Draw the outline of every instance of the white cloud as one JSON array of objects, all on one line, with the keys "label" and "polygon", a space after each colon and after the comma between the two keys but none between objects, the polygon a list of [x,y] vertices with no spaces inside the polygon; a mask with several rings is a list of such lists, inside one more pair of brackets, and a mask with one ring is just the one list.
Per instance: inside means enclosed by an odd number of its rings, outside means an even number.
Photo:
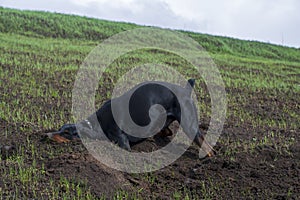
[{"label": "white cloud", "polygon": [[275,0],[271,1],[267,0],[202,0],[154,0],[150,1],[146,0],[53,0],[29,0],[25,1],[15,0],[0,0],[0,5],[5,6],[23,9],[44,10],[76,14],[117,21],[124,21],[147,25],[189,30],[206,33],[229,36],[245,39],[257,40],[300,47],[300,40],[298,39],[300,34],[300,13],[297,11],[300,7],[300,1],[296,0]]}]

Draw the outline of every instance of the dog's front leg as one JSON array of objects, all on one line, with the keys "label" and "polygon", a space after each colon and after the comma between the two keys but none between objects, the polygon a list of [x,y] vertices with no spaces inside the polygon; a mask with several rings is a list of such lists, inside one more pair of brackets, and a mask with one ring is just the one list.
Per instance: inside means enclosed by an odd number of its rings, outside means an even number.
[{"label": "dog's front leg", "polygon": [[128,137],[121,131],[117,133],[117,137],[116,137],[118,145],[122,148],[128,151],[131,151],[131,147],[130,146]]}]

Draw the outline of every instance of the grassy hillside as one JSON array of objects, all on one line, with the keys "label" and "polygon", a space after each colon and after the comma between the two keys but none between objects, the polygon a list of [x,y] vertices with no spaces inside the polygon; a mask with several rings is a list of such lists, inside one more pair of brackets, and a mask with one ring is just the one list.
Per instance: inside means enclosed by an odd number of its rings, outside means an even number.
[{"label": "grassy hillside", "polygon": [[[133,186],[133,193],[126,190],[116,190],[116,199],[121,199],[132,195],[137,198],[144,198],[150,196],[158,198],[162,195],[176,199],[184,199],[251,198],[255,199],[278,198],[296,198],[299,193],[297,179],[299,172],[299,148],[296,144],[299,140],[300,102],[300,50],[271,44],[240,40],[182,31],[197,41],[210,53],[220,71],[226,86],[228,102],[228,111],[224,129],[217,147],[219,151],[217,156],[208,161],[200,161],[191,157],[197,157],[197,149],[193,146],[190,151],[173,165],[157,172],[135,175],[125,175]],[[89,174],[79,173],[76,176],[53,161],[66,159],[66,165],[73,166],[74,151],[84,152],[83,147],[78,144],[67,144],[62,146],[39,142],[41,134],[56,129],[65,123],[72,122],[71,107],[72,90],[77,70],[90,51],[105,39],[117,33],[141,26],[133,24],[106,21],[77,16],[0,8],[0,145],[14,145],[17,152],[9,156],[0,156],[0,198],[26,199],[30,198],[39,199],[88,199],[99,198],[106,193],[97,188],[100,180]],[[169,65],[183,73],[187,78],[192,77],[197,79],[197,95],[202,114],[199,118],[201,123],[208,124],[210,119],[210,99],[201,76],[195,73],[187,62],[175,55],[161,51],[140,50],[120,58],[112,64],[112,68],[105,80],[101,80],[106,89],[97,93],[97,106],[110,97],[113,83],[129,68],[145,63],[155,62]],[[93,169],[94,162],[84,160],[84,167]],[[60,169],[57,173],[50,168],[54,165]],[[81,180],[73,180],[78,175]],[[286,174],[283,178],[282,173]]]},{"label": "grassy hillside", "polygon": [[50,13],[41,12],[21,11],[9,9],[0,8],[1,20],[0,31],[7,33],[14,33],[31,36],[38,37],[66,38],[71,39],[94,40],[101,40],[106,38],[114,34],[122,31],[131,29],[138,26],[131,24],[121,23],[117,23],[87,18],[71,15],[56,14]]},{"label": "grassy hillside", "polygon": [[[1,19],[0,28],[0,32],[18,34],[36,37],[42,37],[61,38],[100,41],[122,31],[129,30],[140,26],[134,24],[114,22],[100,20],[72,15],[57,14],[41,12],[22,11],[0,8]],[[291,61],[300,61],[298,49],[280,47],[280,46],[263,43],[247,41],[243,41],[229,38],[212,36],[208,35],[186,32],[190,36],[201,44],[207,51],[214,53],[221,53],[234,55],[244,57],[262,57],[270,59],[275,59]]]},{"label": "grassy hillside", "polygon": [[[68,65],[79,66],[84,56],[95,46],[102,40],[122,31],[140,27],[133,24],[106,21],[76,16],[41,12],[22,11],[0,8],[0,29],[2,41],[2,45],[12,46],[9,41],[14,40],[16,33],[20,38],[18,42],[29,44],[20,44],[28,46],[27,51],[31,51],[33,55],[43,54],[38,56],[37,65],[43,62],[38,59],[45,57],[56,62],[50,64],[54,67],[61,65]],[[270,44],[240,40],[194,33],[188,32],[184,32],[197,41],[209,52],[211,53],[218,65],[227,65],[228,68],[247,66],[248,69],[255,70],[262,67],[264,71],[269,71],[292,81],[297,78],[295,71],[297,67],[292,67],[300,63],[299,49],[284,47]],[[265,78],[263,74],[255,74],[256,78],[262,80]],[[280,83],[272,83],[280,87],[285,87],[285,81]],[[40,45],[44,46],[44,49],[49,52],[45,53],[40,51]],[[253,75],[250,71],[249,74],[244,74],[244,76],[249,76],[252,81]],[[72,62],[66,61],[57,61],[59,59],[71,59]],[[67,54],[70,57],[58,56],[59,53]],[[71,45],[75,45],[72,50],[66,50],[66,48],[72,48]],[[297,86],[291,85],[294,89],[299,90]],[[76,54],[81,54],[83,57],[78,58]],[[227,70],[223,73],[232,73],[232,70],[228,71]],[[272,68],[275,64],[281,67]],[[16,59],[23,59],[19,55]],[[35,50],[30,47],[35,45]],[[264,80],[273,82],[276,80]],[[46,66],[49,62],[44,62]],[[252,63],[250,67],[248,63]],[[48,47],[52,48],[46,50]],[[70,55],[69,51],[72,51]]]}]

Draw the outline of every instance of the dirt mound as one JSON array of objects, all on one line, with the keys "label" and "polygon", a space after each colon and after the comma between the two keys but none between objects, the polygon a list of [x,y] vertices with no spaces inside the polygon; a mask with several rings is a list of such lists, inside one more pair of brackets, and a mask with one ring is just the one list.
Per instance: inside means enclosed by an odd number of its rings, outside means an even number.
[{"label": "dirt mound", "polygon": [[86,181],[89,186],[92,193],[97,196],[101,196],[110,197],[114,196],[117,190],[131,190],[130,184],[128,180],[124,178],[124,175],[120,172],[107,167],[100,163],[87,153],[73,153],[69,154],[64,154],[54,158],[50,159],[45,162],[45,169],[48,176],[54,177],[59,180],[62,174],[67,178],[72,180],[76,182],[81,181]]}]

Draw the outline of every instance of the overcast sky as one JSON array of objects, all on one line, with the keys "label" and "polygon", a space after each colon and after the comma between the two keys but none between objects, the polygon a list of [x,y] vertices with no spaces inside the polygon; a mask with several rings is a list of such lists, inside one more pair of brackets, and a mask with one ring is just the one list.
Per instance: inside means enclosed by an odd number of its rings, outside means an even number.
[{"label": "overcast sky", "polygon": [[75,14],[116,21],[120,21],[131,22],[143,25],[150,25],[175,29],[180,29],[216,35],[228,36],[242,39],[255,40],[289,46],[300,47],[300,0],[0,0],[0,6],[22,9],[39,10],[43,10]]}]

